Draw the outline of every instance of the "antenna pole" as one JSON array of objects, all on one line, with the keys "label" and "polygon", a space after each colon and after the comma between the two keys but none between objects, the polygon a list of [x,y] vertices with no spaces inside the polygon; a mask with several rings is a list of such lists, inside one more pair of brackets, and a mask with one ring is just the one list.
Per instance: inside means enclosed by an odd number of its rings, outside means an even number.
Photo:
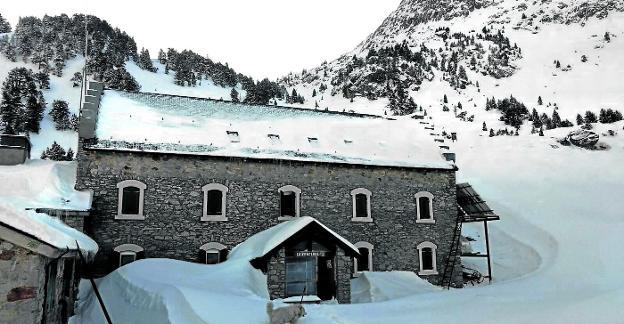
[{"label": "antenna pole", "polygon": [[82,110],[83,98],[86,93],[87,86],[86,85],[87,79],[86,70],[87,72],[88,56],[88,15],[85,10],[85,40],[84,53],[85,63],[83,69],[83,76],[81,86],[80,104],[79,109],[79,117],[81,116]]}]

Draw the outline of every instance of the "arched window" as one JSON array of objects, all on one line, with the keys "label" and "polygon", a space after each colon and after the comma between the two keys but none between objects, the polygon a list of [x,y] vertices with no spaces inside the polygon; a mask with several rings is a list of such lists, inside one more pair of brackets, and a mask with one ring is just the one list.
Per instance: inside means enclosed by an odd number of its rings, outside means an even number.
[{"label": "arched window", "polygon": [[363,271],[373,271],[373,250],[374,246],[367,242],[359,242],[355,244],[355,245],[360,253],[360,255],[354,259],[354,270],[356,274]]},{"label": "arched window", "polygon": [[205,244],[200,247],[199,260],[201,263],[208,264],[217,264],[223,262],[227,257],[227,247],[222,244],[214,242],[209,243]]},{"label": "arched window", "polygon": [[226,212],[226,196],[228,191],[227,187],[221,184],[216,183],[212,183],[204,186],[202,188],[204,200],[203,207],[203,212],[202,221],[227,221]]},{"label": "arched window", "polygon": [[133,244],[123,244],[114,248],[114,252],[116,252],[118,256],[118,267],[120,267],[133,262],[138,259],[143,258],[144,250],[143,248],[137,245]]},{"label": "arched window", "polygon": [[145,184],[136,180],[125,180],[117,184],[118,192],[118,213],[115,219],[138,220],[144,220],[145,218],[143,211],[144,203],[144,192],[146,188]]},{"label": "arched window", "polygon": [[372,222],[371,209],[371,191],[364,188],[358,188],[351,191],[352,198],[353,204],[353,208],[352,221],[363,222]]},{"label": "arched window", "polygon": [[437,267],[437,258],[436,253],[437,247],[434,243],[426,241],[419,244],[417,247],[419,254],[419,275],[433,275],[438,274]]},{"label": "arched window", "polygon": [[279,219],[284,220],[300,216],[300,201],[301,189],[291,185],[287,185],[277,189],[280,196],[280,213]]},{"label": "arched window", "polygon": [[416,207],[417,223],[435,223],[435,220],[433,216],[433,196],[431,193],[423,191],[424,192],[418,192],[415,196]]}]

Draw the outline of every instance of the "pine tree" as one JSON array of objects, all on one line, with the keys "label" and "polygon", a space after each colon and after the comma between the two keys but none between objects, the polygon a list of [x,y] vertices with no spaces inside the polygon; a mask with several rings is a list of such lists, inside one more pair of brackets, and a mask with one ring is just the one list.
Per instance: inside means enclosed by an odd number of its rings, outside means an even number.
[{"label": "pine tree", "polygon": [[70,129],[76,132],[78,132],[79,128],[79,117],[75,114],[72,113],[71,117],[70,118]]},{"label": "pine tree", "polygon": [[167,62],[167,56],[165,52],[161,49],[160,48],[158,55],[158,59],[161,64],[166,64]]},{"label": "pine tree", "polygon": [[556,128],[561,126],[562,121],[557,111],[555,110],[554,109],[551,120],[552,122],[552,128]]},{"label": "pine tree", "polygon": [[487,131],[488,129],[485,121],[483,122],[482,131]]},{"label": "pine tree", "polygon": [[0,13],[0,33],[8,33],[12,30],[10,25],[9,22],[4,19]]},{"label": "pine tree", "polygon": [[83,77],[81,72],[75,72],[73,76],[70,80],[71,82],[72,80],[72,87],[76,87],[81,86]]},{"label": "pine tree", "polygon": [[580,115],[582,114],[577,114],[576,118],[576,122],[579,126],[584,124],[584,120],[582,116]]},{"label": "pine tree", "polygon": [[539,106],[543,105],[543,102],[541,96],[538,96],[538,104]]},{"label": "pine tree", "polygon": [[43,90],[44,89],[50,89],[50,81],[48,73],[47,73],[43,71],[38,71],[40,72],[35,73],[34,77],[39,85],[39,88]]},{"label": "pine tree", "polygon": [[49,114],[54,122],[56,130],[66,130],[71,128],[69,110],[67,102],[60,100],[55,100],[52,105],[52,109],[50,110]]},{"label": "pine tree", "polygon": [[491,128],[490,127],[489,137],[494,137],[495,135],[494,130]]},{"label": "pine tree", "polygon": [[596,123],[598,120],[595,113],[594,113],[590,111],[586,111],[585,116],[585,123]]},{"label": "pine tree", "polygon": [[231,99],[231,101],[236,103],[240,102],[239,93],[235,88],[232,88],[230,95]]},{"label": "pine tree", "polygon": [[539,136],[544,136],[543,127],[540,127],[539,134]]},{"label": "pine tree", "polygon": [[314,90],[313,88],[312,97],[316,97],[317,93],[315,88]]},{"label": "pine tree", "polygon": [[152,72],[156,72],[157,70],[153,65],[149,52],[147,49],[143,48],[140,53],[139,55],[139,59],[138,64],[142,69]]},{"label": "pine tree", "polygon": [[45,106],[45,101],[40,90],[37,89],[32,71],[22,67],[10,71],[2,86],[2,100],[0,103],[0,119],[5,127],[5,132],[15,134],[27,131],[38,133]]},{"label": "pine tree", "polygon": [[74,153],[71,148],[66,152],[55,140],[52,145],[46,149],[42,153],[40,157],[42,159],[48,159],[56,161],[72,161]]},{"label": "pine tree", "polygon": [[607,42],[610,42],[611,40],[610,34],[609,32],[605,32],[604,36],[604,40]]}]

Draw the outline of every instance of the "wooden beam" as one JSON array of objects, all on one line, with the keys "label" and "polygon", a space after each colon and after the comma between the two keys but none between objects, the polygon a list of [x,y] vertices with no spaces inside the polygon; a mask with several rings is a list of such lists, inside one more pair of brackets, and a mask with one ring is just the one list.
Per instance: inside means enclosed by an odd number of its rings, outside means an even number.
[{"label": "wooden beam", "polygon": [[487,264],[488,262],[488,279],[490,283],[492,280],[491,258],[490,255],[489,237],[487,221],[484,221],[485,238],[486,242]]}]

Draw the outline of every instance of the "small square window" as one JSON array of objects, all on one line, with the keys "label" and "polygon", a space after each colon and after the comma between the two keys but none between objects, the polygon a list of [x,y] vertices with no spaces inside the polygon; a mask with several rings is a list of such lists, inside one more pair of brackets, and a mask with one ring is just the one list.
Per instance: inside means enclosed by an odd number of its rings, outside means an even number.
[{"label": "small square window", "polygon": [[208,264],[216,264],[220,263],[220,252],[216,250],[208,250],[210,251],[206,251],[206,258],[205,263]]}]

